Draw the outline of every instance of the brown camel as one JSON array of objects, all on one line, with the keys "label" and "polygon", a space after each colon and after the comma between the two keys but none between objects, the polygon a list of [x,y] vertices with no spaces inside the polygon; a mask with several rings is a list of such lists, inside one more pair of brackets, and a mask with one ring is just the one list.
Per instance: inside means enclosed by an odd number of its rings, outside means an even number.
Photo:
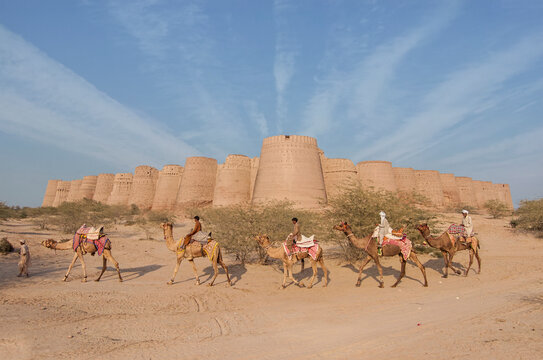
[{"label": "brown camel", "polygon": [[445,265],[443,278],[448,278],[448,268],[450,267],[452,271],[457,274],[461,274],[461,271],[454,268],[452,262],[454,256],[456,252],[464,250],[469,250],[469,265],[465,272],[464,276],[467,276],[473,262],[474,254],[478,262],[479,274],[481,270],[481,260],[479,254],[479,250],[480,246],[479,241],[476,237],[470,237],[471,241],[467,243],[457,241],[453,244],[450,236],[446,231],[438,237],[434,237],[430,235],[430,230],[428,224],[419,224],[417,227],[423,237],[430,246],[438,249],[442,252]]},{"label": "brown camel", "polygon": [[[173,237],[173,227],[172,223],[161,223],[161,226],[164,232],[164,238],[166,241],[167,248],[177,254],[177,261],[172,278],[167,284],[172,285],[183,259],[186,258],[192,265],[196,279],[196,284],[200,286],[200,282],[197,270],[193,259],[199,257],[206,257],[203,247],[199,242],[193,242],[186,246],[185,251],[179,251],[180,242],[182,243],[183,239],[176,243]],[[212,240],[217,245],[213,247],[213,253],[210,258],[214,271],[214,275],[208,286],[212,286],[218,274],[218,268],[217,264],[218,262],[225,271],[228,283],[231,287],[231,281],[229,276],[228,269],[222,258],[222,253],[219,244]]]},{"label": "brown camel", "polygon": [[[360,239],[354,235],[350,226],[345,221],[340,224],[333,227],[335,228],[333,229],[344,232],[348,239],[352,244],[352,245],[365,251],[368,255],[363,261],[360,267],[359,274],[356,286],[360,286],[362,278],[362,273],[363,269],[368,262],[373,259],[376,265],[380,275],[379,286],[382,289],[384,285],[383,280],[382,268],[380,263],[376,241],[373,241],[370,235]],[[382,247],[382,256],[393,256],[398,255],[401,263],[401,272],[396,282],[392,287],[396,287],[405,274],[406,261],[402,255],[400,247],[391,244],[387,244]],[[425,268],[418,259],[413,248],[409,254],[409,259],[412,260],[421,271],[424,278],[424,287],[428,286]]]},{"label": "brown camel", "polygon": [[292,274],[292,267],[298,260],[302,260],[306,258],[309,258],[313,272],[308,288],[312,288],[314,280],[317,274],[317,262],[319,263],[324,273],[324,287],[326,287],[328,283],[328,271],[324,263],[323,251],[320,245],[315,260],[306,252],[293,255],[289,261],[289,259],[283,247],[272,247],[269,237],[266,235],[257,235],[256,239],[261,247],[267,252],[268,256],[281,260],[283,264],[284,275],[283,279],[282,288],[286,288],[286,283],[287,275],[296,285],[304,287],[304,283],[295,280]]},{"label": "brown camel", "polygon": [[[90,242],[82,242],[80,246],[77,247],[76,251],[73,250],[72,241],[62,242],[60,243],[52,239],[47,239],[41,243],[44,247],[57,250],[70,250],[74,251],[74,257],[62,281],[66,281],[78,257],[82,265],[83,276],[82,282],[86,282],[87,277],[86,270],[86,265],[83,256],[86,253],[93,255],[97,250],[96,246]],[[101,273],[95,281],[99,282],[107,267],[107,260],[109,259],[114,265],[117,271],[120,283],[123,281],[120,272],[119,264],[114,258],[111,253],[111,241],[108,241],[102,253],[103,263]]]}]

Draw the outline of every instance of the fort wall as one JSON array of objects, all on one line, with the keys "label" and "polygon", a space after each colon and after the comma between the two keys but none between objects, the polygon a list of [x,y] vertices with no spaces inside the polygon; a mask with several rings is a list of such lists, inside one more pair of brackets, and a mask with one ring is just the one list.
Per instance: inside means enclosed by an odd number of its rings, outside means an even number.
[{"label": "fort wall", "polygon": [[91,176],[84,176],[79,191],[78,198],[81,199],[85,198],[90,199],[92,199],[96,188],[97,180],[97,176],[89,175]]},{"label": "fort wall", "polygon": [[151,209],[155,193],[156,185],[159,173],[157,169],[153,167],[145,165],[141,165],[136,167],[134,174],[130,195],[128,200],[128,204],[133,204],[144,210]]},{"label": "fort wall", "polygon": [[391,162],[385,161],[361,161],[356,166],[358,177],[361,182],[362,186],[368,189],[374,188],[376,190],[382,190],[396,192],[397,188]]},{"label": "fort wall", "polygon": [[130,196],[133,180],[133,173],[119,173],[115,175],[113,185],[112,191],[108,199],[108,205],[130,205],[128,201]]},{"label": "fort wall", "polygon": [[316,139],[308,136],[288,135],[271,136],[264,139],[261,151],[260,162],[256,178],[252,203],[259,204],[275,200],[290,200],[297,206],[305,208],[317,208],[321,201],[327,202],[323,173]]},{"label": "fort wall", "polygon": [[219,165],[217,173],[216,183],[214,191],[213,206],[224,206],[247,203],[250,201],[251,179],[251,159],[243,155],[228,155],[224,164]]},{"label": "fort wall", "polygon": [[152,210],[167,210],[175,208],[177,198],[184,170],[183,166],[177,165],[165,165],[159,173],[157,181],[156,189],[152,205]]},{"label": "fort wall", "polygon": [[415,170],[414,173],[415,177],[416,189],[417,192],[425,196],[430,200],[431,206],[438,208],[442,208],[444,204],[444,198],[443,187],[441,181],[439,172],[435,170]]},{"label": "fort wall", "polygon": [[100,202],[106,204],[108,203],[108,199],[112,191],[114,182],[115,174],[103,173],[97,176],[96,188],[92,198],[95,201]]},{"label": "fort wall", "polygon": [[409,193],[416,191],[416,184],[414,170],[413,168],[393,167],[392,169],[397,189],[398,192]]},{"label": "fort wall", "polygon": [[71,181],[60,181],[57,183],[57,187],[54,201],[52,205],[53,207],[57,207],[63,203],[67,201],[71,186]]},{"label": "fort wall", "polygon": [[251,159],[251,167],[250,182],[250,201],[252,201],[253,197],[255,183],[260,161],[260,157],[256,157]]},{"label": "fort wall", "polygon": [[323,167],[324,180],[327,197],[334,197],[341,193],[344,188],[355,183],[358,179],[356,167],[352,161],[348,159],[336,158],[329,159],[324,156],[321,156],[321,163]]},{"label": "fort wall", "polygon": [[82,179],[78,179],[76,180],[72,180],[71,183],[70,189],[66,201],[69,202],[74,202],[82,199],[80,196],[80,188],[82,183]]},{"label": "fort wall", "polygon": [[460,204],[460,197],[454,174],[444,173],[439,174],[443,190],[443,194],[444,198],[443,201],[443,205],[450,208]]},{"label": "fort wall", "polygon": [[458,189],[460,200],[460,205],[464,206],[465,205],[473,207],[477,207],[477,202],[473,185],[473,180],[469,177],[456,177],[455,180]]},{"label": "fort wall", "polygon": [[44,207],[48,207],[53,206],[53,205],[56,195],[58,183],[62,180],[49,180],[46,189],[42,204],[41,206]]},{"label": "fort wall", "polygon": [[177,203],[178,206],[182,206],[194,204],[211,204],[213,200],[218,165],[217,160],[206,157],[190,157],[186,159],[184,174],[181,181],[181,186],[178,194]]}]

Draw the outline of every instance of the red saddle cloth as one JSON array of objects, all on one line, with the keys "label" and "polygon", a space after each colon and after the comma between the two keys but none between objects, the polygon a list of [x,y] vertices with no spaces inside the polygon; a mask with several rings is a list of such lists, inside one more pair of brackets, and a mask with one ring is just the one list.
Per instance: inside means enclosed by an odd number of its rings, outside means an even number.
[{"label": "red saddle cloth", "polygon": [[412,247],[412,243],[408,238],[404,236],[401,240],[391,239],[384,237],[382,245],[383,245],[383,247],[388,244],[398,246],[400,249],[404,258],[404,260],[408,260]]},{"label": "red saddle cloth", "polygon": [[459,236],[466,237],[467,234],[466,233],[465,227],[462,225],[460,225],[454,224],[450,225],[447,231],[449,234]]},{"label": "red saddle cloth", "polygon": [[79,246],[86,242],[91,243],[96,247],[98,255],[101,256],[106,245],[110,240],[105,235],[101,235],[100,239],[94,240],[88,240],[87,235],[92,227],[87,227],[83,226],[79,228],[76,232],[73,237],[73,250],[76,251]]},{"label": "red saddle cloth", "polygon": [[290,251],[290,249],[286,242],[283,243],[283,247],[285,252],[290,260],[292,259],[292,256],[301,253],[308,253],[314,261],[315,260],[317,259],[317,255],[319,248],[319,244],[314,240],[315,245],[311,247],[299,247],[294,244],[292,247],[292,251]]}]

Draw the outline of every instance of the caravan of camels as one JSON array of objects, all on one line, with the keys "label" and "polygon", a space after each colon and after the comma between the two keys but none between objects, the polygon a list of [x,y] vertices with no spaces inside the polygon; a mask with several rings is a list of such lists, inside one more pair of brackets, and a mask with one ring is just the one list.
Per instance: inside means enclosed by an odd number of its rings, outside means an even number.
[{"label": "caravan of camels", "polygon": [[[350,243],[356,248],[363,250],[366,255],[360,266],[356,286],[360,287],[364,268],[373,259],[379,273],[379,287],[384,287],[383,272],[379,258],[398,256],[401,267],[400,275],[391,287],[396,287],[404,276],[407,260],[411,260],[421,271],[424,281],[423,286],[428,287],[425,266],[419,261],[411,242],[402,230],[397,231],[390,228],[384,212],[381,212],[381,223],[377,225],[374,232],[364,237],[357,237],[353,232],[350,225],[346,222],[335,225],[333,229],[344,233]],[[324,287],[328,286],[328,271],[324,263],[323,249],[314,237],[305,237],[299,232],[298,218],[293,218],[294,229],[278,247],[273,247],[269,236],[265,234],[256,235],[255,240],[269,257],[281,260],[283,267],[283,276],[282,289],[287,286],[287,278],[300,287],[305,287],[304,281],[297,281],[293,275],[293,265],[301,259],[303,271],[304,259],[309,259],[313,271],[307,287],[312,289],[317,273],[317,263],[321,267],[324,273],[323,279]],[[176,254],[176,265],[168,285],[173,284],[181,263],[185,258],[191,263],[197,286],[201,283],[194,260],[199,257],[208,258],[213,268],[213,276],[207,286],[212,286],[218,275],[218,264],[222,267],[225,273],[228,286],[232,285],[227,265],[224,263],[221,247],[211,234],[203,232],[198,216],[194,216],[195,227],[192,231],[176,242],[173,233],[173,224],[168,222],[161,224],[167,248]],[[86,253],[102,255],[103,259],[102,269],[95,281],[99,281],[107,268],[107,259],[114,264],[120,282],[123,281],[118,263],[111,253],[112,247],[110,239],[105,235],[103,226],[98,228],[88,227],[84,224],[76,233],[71,241],[59,243],[51,238],[42,242],[43,247],[58,250],[73,250],[74,256],[62,281],[66,281],[77,259],[81,261],[83,274],[82,282],[86,282],[87,277],[84,257]],[[469,249],[469,264],[463,276],[467,276],[475,256],[478,262],[478,274],[481,269],[481,260],[479,254],[480,241],[472,234],[471,219],[465,210],[463,225],[451,225],[447,231],[437,238],[430,235],[430,230],[427,224],[421,224],[416,227],[428,245],[441,251],[444,261],[444,277],[447,278],[449,267],[456,275],[462,273],[453,267],[452,260],[456,252]]]}]

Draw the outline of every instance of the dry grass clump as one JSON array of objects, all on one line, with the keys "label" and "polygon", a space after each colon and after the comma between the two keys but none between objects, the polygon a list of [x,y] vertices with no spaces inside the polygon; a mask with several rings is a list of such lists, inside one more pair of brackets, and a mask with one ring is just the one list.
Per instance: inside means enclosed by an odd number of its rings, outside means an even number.
[{"label": "dry grass clump", "polygon": [[485,203],[484,206],[485,208],[492,217],[496,219],[498,218],[502,218],[507,215],[511,215],[512,211],[504,202],[494,199],[495,200],[490,200]]},{"label": "dry grass clump", "polygon": [[7,237],[5,237],[0,240],[0,253],[8,253],[13,251],[14,249],[12,245],[7,239]]}]

